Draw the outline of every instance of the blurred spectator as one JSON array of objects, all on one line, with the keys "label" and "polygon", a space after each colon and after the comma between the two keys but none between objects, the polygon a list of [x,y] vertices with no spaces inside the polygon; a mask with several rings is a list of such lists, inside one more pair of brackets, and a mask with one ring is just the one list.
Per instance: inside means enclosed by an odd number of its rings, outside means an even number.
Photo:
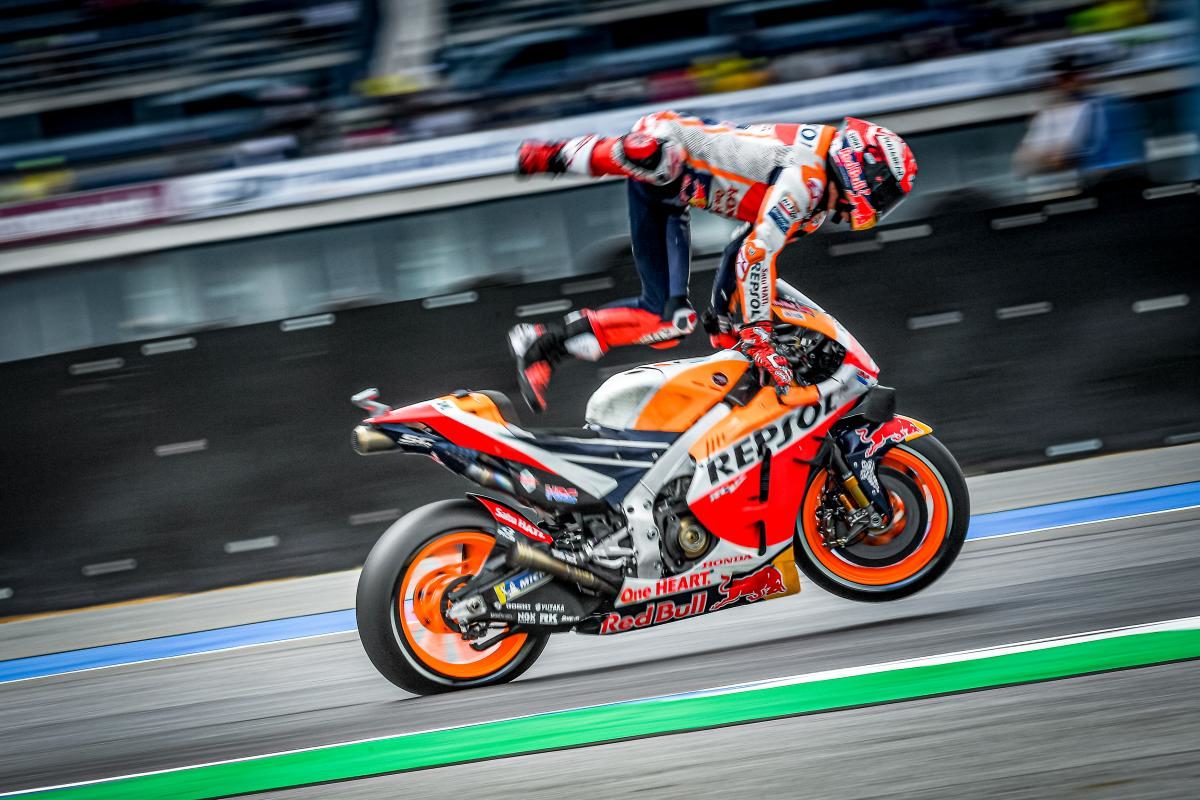
[{"label": "blurred spectator", "polygon": [[1079,56],[1069,55],[1061,58],[1052,67],[1054,77],[1049,103],[1033,117],[1028,130],[1014,155],[1014,169],[1021,176],[1034,176],[1069,171],[1085,172],[1102,166],[1111,159],[1111,150],[1116,143],[1110,125],[1112,117],[1110,102],[1092,86]]}]

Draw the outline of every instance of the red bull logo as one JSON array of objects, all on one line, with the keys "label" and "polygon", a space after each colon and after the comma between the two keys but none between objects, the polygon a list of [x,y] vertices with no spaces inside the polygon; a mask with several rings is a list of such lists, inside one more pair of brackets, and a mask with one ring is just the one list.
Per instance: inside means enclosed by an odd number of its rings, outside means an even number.
[{"label": "red bull logo", "polygon": [[912,435],[922,433],[920,428],[908,420],[898,417],[890,423],[878,427],[872,430],[865,427],[854,430],[862,443],[869,445],[865,456],[870,458],[888,443],[899,443],[906,440]]},{"label": "red bull logo", "polygon": [[711,608],[714,611],[738,601],[754,602],[773,595],[788,593],[783,576],[777,567],[768,565],[747,576],[726,578],[718,589],[725,597]]},{"label": "red bull logo", "polygon": [[677,605],[669,600],[658,603],[650,603],[638,614],[625,615],[615,612],[609,613],[603,621],[598,634],[603,635],[643,628],[676,620],[695,616],[705,613],[708,596],[707,592],[701,592],[692,596],[687,604]]}]

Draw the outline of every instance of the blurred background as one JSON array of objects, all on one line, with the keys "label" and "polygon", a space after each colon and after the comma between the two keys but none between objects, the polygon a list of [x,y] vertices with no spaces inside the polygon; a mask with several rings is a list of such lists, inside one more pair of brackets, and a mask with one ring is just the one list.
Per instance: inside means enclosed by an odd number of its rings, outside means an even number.
[{"label": "blurred background", "polygon": [[[1196,2],[1140,0],[749,0],[8,0],[0,5],[0,469],[0,616],[356,566],[384,527],[408,508],[467,487],[424,460],[360,460],[349,450],[350,394],[371,385],[396,405],[466,387],[516,390],[502,335],[508,326],[636,293],[621,182],[515,181],[512,156],[520,139],[623,132],[644,112],[669,107],[738,122],[835,122],[849,114],[870,118],[906,136],[922,165],[914,196],[881,229],[860,235],[830,229],[787,250],[782,273],[854,330],[900,392],[900,410],[929,420],[969,473],[1200,439],[1200,326],[1196,268],[1200,106]],[[580,424],[585,399],[603,377],[662,354],[629,349],[595,365],[568,365],[554,383],[546,424]],[[728,224],[695,215],[693,301],[703,303]],[[676,353],[701,354],[707,345],[697,336]]]}]

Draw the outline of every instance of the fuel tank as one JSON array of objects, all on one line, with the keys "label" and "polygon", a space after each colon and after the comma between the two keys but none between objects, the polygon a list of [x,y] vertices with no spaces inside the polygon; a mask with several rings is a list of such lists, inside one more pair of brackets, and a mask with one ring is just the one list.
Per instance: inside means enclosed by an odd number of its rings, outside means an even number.
[{"label": "fuel tank", "polygon": [[586,423],[618,430],[684,432],[727,395],[750,366],[748,360],[737,351],[727,350],[704,357],[663,362],[642,366],[619,373],[608,379],[590,398],[586,411]]}]

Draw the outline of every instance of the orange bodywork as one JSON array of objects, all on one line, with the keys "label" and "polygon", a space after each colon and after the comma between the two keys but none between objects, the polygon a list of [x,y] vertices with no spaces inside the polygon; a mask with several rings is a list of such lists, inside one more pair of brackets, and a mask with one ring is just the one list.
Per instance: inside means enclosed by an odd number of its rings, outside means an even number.
[{"label": "orange bodywork", "polygon": [[790,389],[785,402],[781,402],[773,387],[764,387],[744,406],[734,408],[730,414],[723,418],[689,449],[689,453],[698,461],[724,450],[731,445],[801,405],[809,405],[818,402],[818,392],[814,386],[795,386]]},{"label": "orange bodywork", "polygon": [[458,406],[461,410],[505,426],[509,421],[505,419],[496,404],[485,395],[478,393],[471,393],[463,397],[449,396],[443,398]]},{"label": "orange bodywork", "polygon": [[820,333],[835,341],[839,340],[837,324],[831,316],[825,312],[812,309],[801,311],[784,304],[777,303],[772,307],[775,318],[782,322],[810,329]]},{"label": "orange bodywork", "polygon": [[[642,410],[632,426],[633,430],[676,432],[685,431],[726,395],[748,369],[748,362],[738,359],[708,361],[678,373],[662,385]],[[717,374],[724,376],[724,382],[718,382]]]}]

